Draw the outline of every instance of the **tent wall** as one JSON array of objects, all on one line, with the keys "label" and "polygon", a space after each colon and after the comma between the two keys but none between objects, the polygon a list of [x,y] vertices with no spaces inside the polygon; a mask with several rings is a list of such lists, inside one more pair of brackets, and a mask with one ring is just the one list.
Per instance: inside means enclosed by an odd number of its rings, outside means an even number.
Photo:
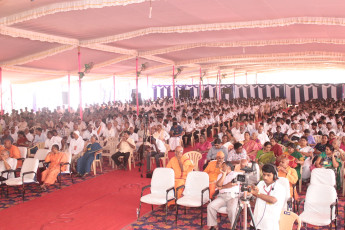
[{"label": "tent wall", "polygon": [[[269,98],[286,98],[288,103],[296,104],[300,102],[304,102],[313,99],[323,99],[332,98],[336,100],[344,98],[344,84],[308,84],[298,85],[276,84],[258,84],[248,85],[226,84],[220,86],[222,94],[222,99],[245,98],[258,98],[262,99]],[[190,90],[190,98],[197,98],[199,95],[199,85],[176,85],[176,97],[178,97],[179,90],[184,89]],[[171,97],[171,86],[163,85],[153,85],[154,95],[154,99],[157,99],[157,90],[161,92],[160,98]],[[219,89],[219,85],[212,84],[202,85],[203,92],[208,91],[209,98],[218,98]]]}]

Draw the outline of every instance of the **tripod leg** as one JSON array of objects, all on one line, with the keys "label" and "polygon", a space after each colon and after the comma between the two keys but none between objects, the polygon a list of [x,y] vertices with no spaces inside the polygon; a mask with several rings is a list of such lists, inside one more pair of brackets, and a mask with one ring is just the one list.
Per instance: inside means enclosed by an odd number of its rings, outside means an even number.
[{"label": "tripod leg", "polygon": [[237,224],[238,221],[243,208],[241,207],[243,206],[239,206],[236,216],[234,223],[231,224],[233,224],[232,229],[232,230],[236,230]]},{"label": "tripod leg", "polygon": [[251,209],[249,205],[247,208],[249,213],[250,213],[250,215],[254,229],[256,230],[257,229],[255,223],[253,214]]}]

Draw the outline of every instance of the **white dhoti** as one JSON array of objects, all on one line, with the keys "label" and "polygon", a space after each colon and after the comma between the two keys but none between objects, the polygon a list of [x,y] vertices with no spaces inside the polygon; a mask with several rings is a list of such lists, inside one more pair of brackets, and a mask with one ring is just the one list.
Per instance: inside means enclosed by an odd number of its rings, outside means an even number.
[{"label": "white dhoti", "polygon": [[181,146],[181,137],[171,137],[169,140],[170,150],[174,151],[176,148],[176,147]]}]

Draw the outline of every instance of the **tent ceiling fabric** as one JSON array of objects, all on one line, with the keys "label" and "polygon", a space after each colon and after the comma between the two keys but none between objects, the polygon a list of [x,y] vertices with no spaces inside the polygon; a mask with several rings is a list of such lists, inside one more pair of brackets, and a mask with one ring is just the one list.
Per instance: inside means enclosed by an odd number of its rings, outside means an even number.
[{"label": "tent ceiling fabric", "polygon": [[[0,0],[0,65],[3,69],[3,77],[14,83],[23,83],[63,77],[67,74],[77,75],[78,70],[77,51],[80,46],[82,65],[94,61],[94,67],[86,77],[90,80],[114,75],[131,79],[135,78],[135,58],[139,56],[139,64],[146,63],[148,68],[142,74],[159,79],[172,77],[172,65],[184,68],[178,78],[187,78],[198,76],[200,68],[207,73],[206,77],[215,77],[219,69],[231,76],[235,70],[236,76],[250,72],[268,72],[281,69],[343,68],[345,59],[345,22],[343,1],[339,0],[330,1],[318,0],[292,0],[288,2],[281,0],[245,0],[241,1],[231,0],[117,0],[34,0]],[[152,6],[152,17],[149,19],[150,5]]]}]

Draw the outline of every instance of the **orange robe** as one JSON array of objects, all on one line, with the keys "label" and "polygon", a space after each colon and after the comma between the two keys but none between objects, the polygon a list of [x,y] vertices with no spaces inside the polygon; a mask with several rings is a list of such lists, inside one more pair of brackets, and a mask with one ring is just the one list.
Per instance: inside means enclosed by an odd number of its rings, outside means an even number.
[{"label": "orange robe", "polygon": [[[11,148],[5,150],[8,150],[10,153],[10,157],[16,159],[22,158],[21,157],[21,156],[19,148],[16,146],[12,145]],[[22,161],[18,161],[17,164],[17,168],[22,166]]]},{"label": "orange robe", "polygon": [[[46,184],[54,184],[57,178],[57,176],[60,172],[60,163],[67,162],[68,162],[66,153],[60,152],[56,154],[55,154],[51,152],[46,156],[45,162],[50,162],[49,166],[46,170],[42,172],[42,182]],[[66,170],[66,166],[64,166],[63,168],[62,166],[62,171],[64,171]]]},{"label": "orange robe", "polygon": [[217,179],[219,174],[220,174],[220,167],[217,168],[217,160],[212,160],[214,161],[209,162],[208,166],[205,168],[204,172],[206,172],[209,176],[209,180],[210,198],[212,198],[212,197],[215,192]]},{"label": "orange robe", "polygon": [[[292,198],[293,196],[293,185],[297,183],[298,179],[298,175],[296,170],[294,168],[288,167],[287,169],[287,173],[286,173],[282,171],[278,171],[278,177],[284,177],[288,179],[290,186],[290,194]],[[295,195],[294,199],[297,200],[299,196],[298,195],[296,188],[295,189],[294,193]]]},{"label": "orange robe", "polygon": [[[167,165],[167,168],[171,168],[174,170],[175,176],[175,189],[180,186],[184,185],[187,177],[187,174],[193,170],[194,168],[194,166],[190,159],[185,155],[184,154],[181,158],[182,165],[183,167],[183,172],[181,169],[177,158],[175,157],[171,158]],[[181,196],[182,192],[182,190],[181,189],[177,195],[178,199]]]}]

